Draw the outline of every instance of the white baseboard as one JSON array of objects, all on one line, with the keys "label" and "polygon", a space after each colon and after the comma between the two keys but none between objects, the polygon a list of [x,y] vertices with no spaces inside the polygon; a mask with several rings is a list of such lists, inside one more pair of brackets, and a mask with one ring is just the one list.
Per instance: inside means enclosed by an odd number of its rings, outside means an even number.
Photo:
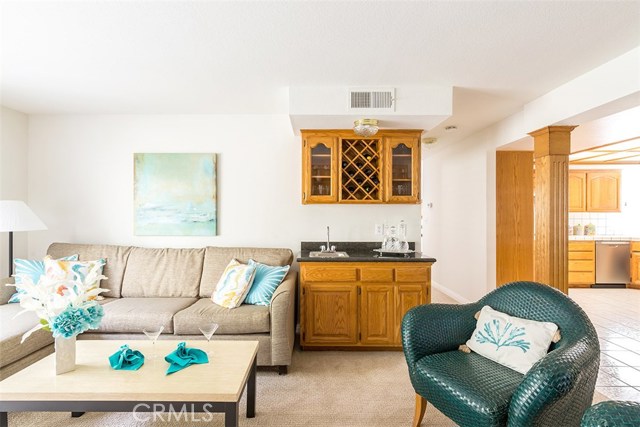
[{"label": "white baseboard", "polygon": [[432,280],[431,287],[443,293],[449,297],[453,299],[459,303],[464,304],[471,302],[457,293],[436,282]]}]

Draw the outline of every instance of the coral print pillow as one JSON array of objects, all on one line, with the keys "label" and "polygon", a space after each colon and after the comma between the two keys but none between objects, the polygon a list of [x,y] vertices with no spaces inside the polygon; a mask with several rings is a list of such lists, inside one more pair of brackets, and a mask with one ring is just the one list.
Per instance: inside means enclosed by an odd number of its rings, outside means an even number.
[{"label": "coral print pillow", "polygon": [[254,280],[257,266],[242,264],[233,258],[226,267],[217,285],[211,298],[214,303],[226,308],[232,309],[241,305],[248,293]]},{"label": "coral print pillow", "polygon": [[[102,258],[97,260],[87,261],[77,261],[55,260],[48,256],[44,258],[45,274],[47,278],[55,280],[79,280],[84,281],[90,271],[98,266],[101,269],[97,272],[102,275],[102,269],[106,263],[106,259]],[[100,284],[99,280],[89,286],[87,290],[98,288]],[[89,299],[103,300],[104,296],[98,295]]]},{"label": "coral print pillow", "polygon": [[554,323],[546,322],[540,322],[511,316],[495,310],[488,306],[484,306],[480,312],[476,328],[466,344],[471,350],[479,354],[516,371],[524,374],[538,361],[546,355],[558,328]]}]

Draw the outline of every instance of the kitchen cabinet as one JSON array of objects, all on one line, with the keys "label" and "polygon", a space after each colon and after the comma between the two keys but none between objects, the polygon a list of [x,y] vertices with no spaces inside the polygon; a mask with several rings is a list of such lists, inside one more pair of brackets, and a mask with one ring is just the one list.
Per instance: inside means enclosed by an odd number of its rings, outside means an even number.
[{"label": "kitchen cabinet", "polygon": [[587,176],[586,172],[580,171],[571,171],[570,169],[568,177],[568,189],[569,199],[568,204],[569,208],[569,212],[586,212],[586,188]]},{"label": "kitchen cabinet", "polygon": [[591,171],[587,173],[586,198],[586,208],[587,212],[620,212],[620,170],[608,170],[604,171]]},{"label": "kitchen cabinet", "polygon": [[620,170],[615,170],[569,170],[568,185],[569,199],[568,203],[570,212],[620,212]]},{"label": "kitchen cabinet", "polygon": [[337,137],[329,135],[318,134],[316,135],[309,135],[305,140],[305,144],[302,161],[303,167],[303,198],[309,203],[335,203],[338,199],[337,193],[338,189],[338,185],[336,177],[337,173],[338,152],[337,147]]},{"label": "kitchen cabinet", "polygon": [[301,311],[312,314],[300,322],[307,342],[314,343],[322,343],[332,345],[355,345],[357,341],[357,289],[349,284],[335,283],[310,283],[305,288],[305,297],[301,303]]},{"label": "kitchen cabinet", "polygon": [[630,245],[630,252],[631,250],[630,259],[630,265],[631,279],[628,287],[633,288],[640,289],[640,241],[633,241]]},{"label": "kitchen cabinet", "polygon": [[595,283],[595,241],[569,241],[568,246],[568,283],[569,287],[589,287]]},{"label": "kitchen cabinet", "polygon": [[351,130],[301,130],[303,148],[302,179],[302,204],[327,203],[356,204],[369,203],[420,203],[420,142],[421,130],[380,130],[376,135],[369,137],[358,136]]},{"label": "kitchen cabinet", "polygon": [[432,262],[332,262],[300,262],[300,309],[301,345],[303,349],[321,349],[330,348],[353,349],[401,349],[400,327],[403,316],[412,307],[430,302],[431,273]]},{"label": "kitchen cabinet", "polygon": [[385,142],[386,154],[384,158],[387,160],[386,177],[385,177],[387,201],[390,203],[418,203],[420,189],[419,185],[420,165],[420,139],[411,137],[392,136],[386,138]]}]

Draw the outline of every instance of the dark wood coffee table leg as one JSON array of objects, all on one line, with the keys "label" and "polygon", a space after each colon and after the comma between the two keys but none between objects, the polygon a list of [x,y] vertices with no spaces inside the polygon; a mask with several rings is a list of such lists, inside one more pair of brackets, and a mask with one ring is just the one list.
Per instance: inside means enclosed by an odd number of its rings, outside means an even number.
[{"label": "dark wood coffee table leg", "polygon": [[82,416],[85,412],[72,412],[71,414],[72,418],[77,418]]},{"label": "dark wood coffee table leg", "polygon": [[257,362],[257,358],[254,358],[251,369],[247,384],[247,418],[255,418],[256,389],[256,380]]},{"label": "dark wood coffee table leg", "polygon": [[0,412],[0,427],[8,427],[8,413],[6,412]]},{"label": "dark wood coffee table leg", "polygon": [[238,402],[233,402],[235,403],[230,403],[226,404],[224,411],[225,421],[225,427],[239,427],[238,406],[239,408]]}]

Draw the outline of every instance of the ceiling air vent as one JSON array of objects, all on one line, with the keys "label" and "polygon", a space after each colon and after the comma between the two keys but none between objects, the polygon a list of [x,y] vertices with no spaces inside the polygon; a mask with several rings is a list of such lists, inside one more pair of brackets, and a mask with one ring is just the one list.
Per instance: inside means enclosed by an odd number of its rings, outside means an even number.
[{"label": "ceiling air vent", "polygon": [[349,89],[349,110],[358,110],[360,113],[362,110],[379,111],[394,111],[395,109],[394,105],[395,89],[391,88],[380,88],[370,89],[357,88],[353,89]]}]

